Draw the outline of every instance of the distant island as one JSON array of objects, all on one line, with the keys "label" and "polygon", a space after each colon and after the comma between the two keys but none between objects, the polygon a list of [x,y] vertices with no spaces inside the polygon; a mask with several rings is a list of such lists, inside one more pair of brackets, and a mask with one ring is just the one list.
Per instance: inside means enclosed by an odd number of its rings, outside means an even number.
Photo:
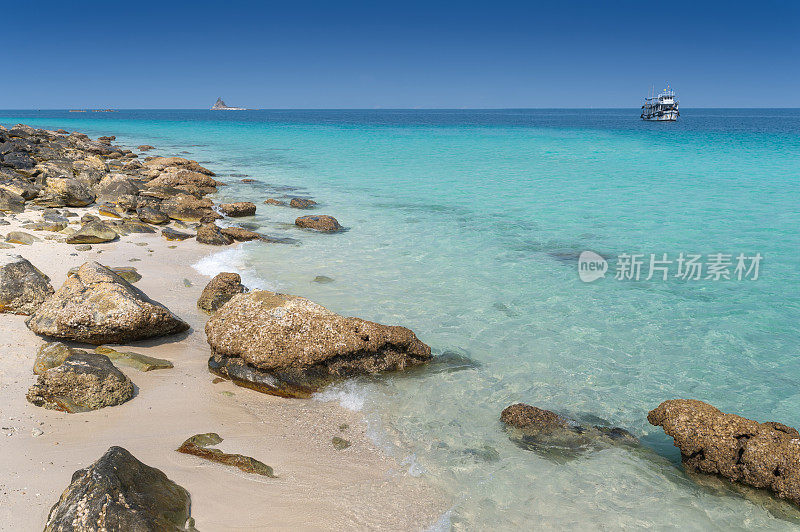
[{"label": "distant island", "polygon": [[218,98],[211,110],[247,110],[246,108],[232,107],[227,106],[224,101],[220,98]]}]

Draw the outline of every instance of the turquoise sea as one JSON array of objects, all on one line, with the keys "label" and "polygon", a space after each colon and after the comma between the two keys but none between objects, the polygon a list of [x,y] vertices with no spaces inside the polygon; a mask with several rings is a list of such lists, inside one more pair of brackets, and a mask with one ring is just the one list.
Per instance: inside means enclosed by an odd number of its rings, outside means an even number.
[{"label": "turquoise sea", "polygon": [[[434,526],[440,529],[605,529],[651,527],[658,529],[784,529],[795,525],[755,500],[718,486],[701,486],[683,473],[678,453],[661,429],[647,424],[646,413],[667,398],[697,398],[733,413],[800,426],[800,110],[685,109],[677,123],[646,123],[632,110],[385,110],[363,111],[128,111],[78,114],[59,111],[0,111],[0,123],[77,130],[93,136],[113,134],[122,145],[153,144],[160,153],[194,157],[231,184],[220,191],[220,199],[252,200],[260,206],[252,223],[269,234],[298,238],[298,245],[250,243],[215,253],[196,266],[206,273],[236,269],[249,284],[307,297],[341,313],[409,327],[438,354],[462,361],[408,374],[345,382],[327,389],[316,400],[333,400],[364,413],[376,442],[399,459],[409,473],[423,476],[452,498],[452,508]],[[642,440],[644,450],[613,448],[590,451],[570,460],[555,459],[516,446],[498,422],[501,409],[520,400],[589,423],[607,423],[626,428]],[[732,254],[731,279],[680,279],[674,262],[667,280],[647,278],[650,254],[674,260],[682,254]],[[349,230],[337,235],[311,234],[291,226],[297,210],[262,205],[264,198],[304,195],[321,202],[317,213],[332,214]],[[578,277],[577,257],[584,250],[593,250],[611,261],[606,277],[587,284]],[[614,279],[622,253],[644,256],[641,279]],[[763,257],[757,279],[735,279],[734,268],[738,254]],[[334,282],[313,282],[323,274]],[[258,182],[240,183],[245,174]]]}]

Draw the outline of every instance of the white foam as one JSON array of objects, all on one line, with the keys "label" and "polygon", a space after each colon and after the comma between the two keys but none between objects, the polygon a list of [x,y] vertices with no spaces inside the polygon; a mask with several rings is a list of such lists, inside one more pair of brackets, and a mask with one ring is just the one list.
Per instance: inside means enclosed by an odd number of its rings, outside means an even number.
[{"label": "white foam", "polygon": [[321,392],[314,394],[313,399],[324,402],[337,402],[343,407],[352,411],[361,411],[366,403],[367,396],[366,389],[360,386],[355,381],[345,381],[345,382],[332,385],[327,387]]},{"label": "white foam", "polygon": [[277,291],[279,286],[276,282],[269,281],[261,277],[248,261],[247,242],[236,246],[204,257],[191,266],[199,273],[209,277],[213,277],[222,272],[236,272],[242,277],[242,283],[250,289],[259,289]]}]

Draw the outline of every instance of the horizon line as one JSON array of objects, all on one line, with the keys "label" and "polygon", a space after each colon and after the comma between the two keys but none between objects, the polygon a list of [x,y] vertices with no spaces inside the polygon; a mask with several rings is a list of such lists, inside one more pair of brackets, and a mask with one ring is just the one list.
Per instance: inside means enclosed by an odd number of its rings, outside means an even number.
[{"label": "horizon line", "polygon": [[[264,108],[244,108],[236,111],[437,111],[470,111],[493,110],[621,110],[640,109],[639,105],[634,107],[369,107],[286,107]],[[181,111],[209,111],[214,110],[209,108],[149,107],[136,108],[114,107],[70,107],[68,108],[2,108],[0,111],[32,111],[36,112],[47,111],[90,111],[104,112],[127,111],[164,110]],[[794,107],[787,106],[777,107],[758,106],[754,107],[682,107],[682,109],[762,109],[793,110],[800,109],[800,106]]]}]

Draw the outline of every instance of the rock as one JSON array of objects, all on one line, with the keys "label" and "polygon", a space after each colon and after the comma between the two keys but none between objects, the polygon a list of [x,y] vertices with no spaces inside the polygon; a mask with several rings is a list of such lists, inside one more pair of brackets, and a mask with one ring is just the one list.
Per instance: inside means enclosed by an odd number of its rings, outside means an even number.
[{"label": "rock", "polygon": [[42,222],[38,222],[23,224],[22,227],[23,229],[36,231],[59,232],[63,231],[67,226],[67,222],[48,222],[44,221]]},{"label": "rock", "polygon": [[334,217],[326,215],[308,215],[306,216],[298,217],[294,224],[302,228],[312,229],[323,232],[337,232],[343,229],[342,228]]},{"label": "rock", "polygon": [[254,231],[239,227],[225,227],[220,229],[222,234],[236,241],[247,241],[258,240],[262,238],[262,235]]},{"label": "rock", "polygon": [[98,200],[115,202],[122,196],[135,196],[139,194],[140,186],[136,182],[125,175],[119,174],[107,174],[94,188]]},{"label": "rock", "polygon": [[165,224],[169,222],[170,218],[159,210],[145,206],[137,209],[137,216],[142,222],[157,225]]},{"label": "rock", "polygon": [[[123,267],[110,267],[109,269],[113,272],[121,277],[126,281],[130,283],[134,283],[140,280],[142,277],[138,272],[135,267]],[[80,268],[78,267],[74,267],[69,270],[67,274],[68,277],[77,274]]]},{"label": "rock", "polygon": [[108,357],[94,353],[74,352],[66,357],[63,363],[48,370],[38,376],[37,381],[29,390],[26,396],[29,402],[37,406],[73,413],[97,409],[121,404],[133,397],[134,387],[130,380],[112,364]]},{"label": "rock", "polygon": [[75,354],[80,351],[75,350],[60,342],[50,342],[41,346],[38,350],[33,369],[34,374],[38,375],[42,375],[48,370],[62,364],[68,356]]},{"label": "rock", "polygon": [[95,262],[87,262],[73,275],[68,277],[63,286],[39,307],[27,322],[29,328],[35,333],[50,337],[61,338],[93,344],[119,343],[179,333],[188,329],[188,325],[173,314],[164,306],[152,300],[139,290],[107,268]]},{"label": "rock", "polygon": [[66,242],[69,244],[92,244],[108,242],[115,240],[119,235],[107,224],[100,221],[94,221],[84,225],[75,233],[67,238]]},{"label": "rock", "polygon": [[146,188],[182,188],[194,194],[196,192],[201,195],[216,192],[216,187],[221,184],[208,175],[186,169],[170,169],[147,183]]},{"label": "rock", "polygon": [[115,221],[114,224],[114,230],[120,233],[128,234],[132,233],[145,234],[152,234],[156,233],[156,229],[140,221],[128,218],[123,220]]},{"label": "rock", "polygon": [[98,212],[101,216],[105,216],[115,218],[122,218],[125,214],[126,211],[112,204],[103,204],[98,207]]},{"label": "rock", "polygon": [[624,429],[604,426],[581,426],[578,422],[563,417],[553,412],[519,402],[504,409],[501,414],[501,421],[509,427],[511,439],[526,449],[549,454],[572,456],[583,450],[598,446],[619,445],[638,445],[638,439]]},{"label": "rock", "polygon": [[97,138],[97,141],[110,144],[112,141],[116,140],[116,136],[102,136]]},{"label": "rock", "polygon": [[755,487],[769,490],[779,497],[800,505],[800,433],[795,429],[777,422],[760,423],[734,414],[725,414],[709,404],[695,400],[669,400],[662,403],[648,414],[647,419],[653,426],[661,426],[674,441],[674,445],[680,449],[683,464],[688,470],[719,475],[732,481]]},{"label": "rock", "polygon": [[5,241],[11,243],[21,244],[26,245],[30,245],[41,240],[41,239],[27,233],[19,231],[11,231],[6,237]]},{"label": "rock", "polygon": [[25,199],[20,195],[10,190],[6,189],[0,188],[0,212],[5,212],[20,213],[24,211],[25,207]]},{"label": "rock", "polygon": [[94,193],[81,181],[75,178],[63,177],[47,178],[45,186],[36,199],[32,200],[35,204],[48,207],[61,207],[65,206],[74,207],[82,207],[87,206],[94,202],[95,198]]},{"label": "rock", "polygon": [[305,198],[293,197],[288,205],[291,207],[301,209],[308,209],[318,204],[313,200]]},{"label": "rock", "polygon": [[18,255],[4,254],[0,256],[0,312],[28,315],[32,313],[48,298],[54,293],[49,278],[35,267],[26,259]]},{"label": "rock", "polygon": [[285,206],[286,202],[273,198],[269,198],[263,202],[265,204],[279,206]]},{"label": "rock", "polygon": [[100,221],[101,221],[101,217],[88,213],[87,213],[82,216],[81,215],[80,222],[83,224],[87,224],[91,222]]},{"label": "rock", "polygon": [[407,328],[383,325],[356,318],[341,316],[304,298],[265,291],[255,291],[234,296],[209,319],[205,329],[212,356],[209,362],[210,370],[239,384],[277,395],[304,397],[332,379],[392,370],[401,370],[430,361],[432,351]]},{"label": "rock", "polygon": [[185,240],[196,236],[189,233],[183,233],[169,227],[165,227],[161,232],[162,236],[168,240],[173,241],[177,240],[180,241]]},{"label": "rock", "polygon": [[351,446],[351,442],[350,441],[337,436],[332,438],[332,444],[336,450],[343,450]]},{"label": "rock", "polygon": [[77,251],[88,251],[92,249],[92,246],[87,244],[79,244],[81,245],[77,245],[73,248]]},{"label": "rock", "polygon": [[155,147],[148,145],[141,145],[136,148],[140,151],[147,151],[155,149]]},{"label": "rock", "polygon": [[277,478],[274,474],[273,469],[269,466],[251,457],[238,454],[229,454],[213,448],[208,447],[221,443],[223,440],[217,433],[206,433],[193,436],[186,440],[177,450],[179,452],[194,455],[214,462],[237,467],[243,471],[273,478]]},{"label": "rock", "polygon": [[223,272],[217,275],[207,284],[198,300],[197,305],[199,308],[209,313],[213,313],[234,296],[238,294],[247,292],[249,290],[242,284],[240,274]]},{"label": "rock", "polygon": [[324,284],[334,282],[334,279],[327,276],[321,275],[317,275],[313,280],[313,282]]},{"label": "rock", "polygon": [[170,361],[144,355],[134,352],[120,352],[108,347],[102,346],[98,346],[95,350],[95,352],[106,356],[115,363],[124,365],[145,372],[158,369],[169,369],[174,367]]},{"label": "rock", "polygon": [[256,211],[256,205],[251,202],[238,202],[234,203],[227,203],[219,204],[218,207],[219,211],[225,215],[231,217],[241,217],[254,215]]},{"label": "rock", "polygon": [[69,132],[63,129],[58,129],[57,128],[56,133],[63,135],[65,135],[69,134]]},{"label": "rock", "polygon": [[197,233],[196,238],[197,242],[210,245],[230,245],[233,241],[231,238],[222,233],[219,227],[214,224],[202,224],[197,229]]},{"label": "rock", "polygon": [[30,170],[34,168],[35,162],[28,154],[15,151],[4,154],[3,156],[1,165],[4,166],[20,170]]},{"label": "rock", "polygon": [[[35,197],[40,191],[40,187],[33,182],[28,177],[12,171],[5,171],[0,167],[0,190],[5,191],[13,199],[15,203],[19,201],[15,196],[20,196],[25,200],[29,200]],[[0,198],[5,197],[0,194]]]},{"label": "rock", "polygon": [[159,209],[166,215],[175,220],[194,222],[199,221],[205,216],[214,213],[213,208],[213,202],[207,199],[200,199],[190,194],[180,193],[163,200]]},{"label": "rock", "polygon": [[193,521],[190,516],[191,502],[189,493],[159,470],[143,464],[124,448],[113,446],[101,458],[89,466],[74,473],[70,484],[50,511],[45,527],[45,532],[77,531],[175,531],[193,530]]},{"label": "rock", "polygon": [[210,170],[201,166],[195,161],[179,157],[152,157],[145,161],[144,165],[149,169],[159,173],[164,171],[169,168],[182,168],[214,177],[215,173]]}]

